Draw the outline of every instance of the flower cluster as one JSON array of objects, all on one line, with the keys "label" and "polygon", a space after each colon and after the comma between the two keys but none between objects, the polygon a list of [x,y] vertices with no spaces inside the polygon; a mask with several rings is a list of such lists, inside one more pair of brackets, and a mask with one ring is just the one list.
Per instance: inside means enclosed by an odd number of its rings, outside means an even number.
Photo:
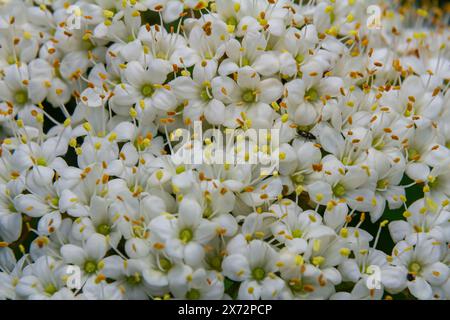
[{"label": "flower cluster", "polygon": [[[437,8],[427,10],[404,6],[395,8],[382,1],[350,0],[122,0],[9,0],[0,6],[0,299],[395,299],[399,298],[450,299],[450,94],[449,13]],[[206,129],[228,130],[279,129],[278,167],[263,175],[260,164],[211,163],[189,164],[176,162],[173,155],[182,145],[173,138],[178,129],[192,130],[196,120]],[[274,151],[253,141],[252,148],[269,155]],[[379,16],[367,15],[368,5],[378,5]],[[206,138],[204,147],[213,142]]]}]

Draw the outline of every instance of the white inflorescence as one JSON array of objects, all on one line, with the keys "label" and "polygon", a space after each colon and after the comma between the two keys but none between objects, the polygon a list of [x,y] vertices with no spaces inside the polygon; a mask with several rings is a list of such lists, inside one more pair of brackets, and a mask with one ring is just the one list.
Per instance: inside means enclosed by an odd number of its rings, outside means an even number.
[{"label": "white inflorescence", "polygon": [[[448,13],[444,8],[417,8],[395,1],[339,0],[34,0],[10,0],[0,4],[0,299],[398,299],[450,299],[449,245],[450,231],[450,63]],[[278,167],[263,174],[261,163],[181,163],[173,158],[183,142],[179,132],[192,129],[199,120],[204,130],[278,130],[276,151],[249,138],[251,150],[269,157],[277,154]],[[196,153],[214,143],[207,137],[200,145],[187,143]],[[242,152],[243,140],[235,149]]]}]

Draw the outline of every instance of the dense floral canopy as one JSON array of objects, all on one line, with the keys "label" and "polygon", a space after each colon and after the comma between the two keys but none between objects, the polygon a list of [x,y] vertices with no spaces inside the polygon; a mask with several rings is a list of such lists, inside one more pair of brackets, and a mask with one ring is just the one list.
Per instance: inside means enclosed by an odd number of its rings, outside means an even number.
[{"label": "dense floral canopy", "polygon": [[[448,8],[416,7],[397,1],[353,0],[20,0],[0,1],[0,299],[449,299],[450,179],[450,37]],[[182,132],[193,132],[196,122],[205,131],[265,132],[267,145],[249,134],[230,149],[232,154],[242,151],[246,160],[251,152],[278,164],[267,173],[261,163],[180,162],[176,155],[184,147],[200,155],[218,141],[193,135],[189,142],[179,139]]]}]

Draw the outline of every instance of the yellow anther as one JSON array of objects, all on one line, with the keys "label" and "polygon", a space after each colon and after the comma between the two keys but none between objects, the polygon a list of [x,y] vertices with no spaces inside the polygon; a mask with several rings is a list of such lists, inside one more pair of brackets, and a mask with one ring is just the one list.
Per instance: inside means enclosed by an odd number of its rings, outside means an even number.
[{"label": "yellow anther", "polygon": [[419,9],[416,11],[419,16],[426,17],[428,16],[428,12],[426,10],[422,9]]},{"label": "yellow anther", "polygon": [[339,251],[342,256],[348,257],[350,255],[351,251],[349,248],[341,248],[340,251]]},{"label": "yellow anther", "polygon": [[296,265],[299,266],[303,265],[304,263],[304,258],[300,255],[296,255],[294,260]]},{"label": "yellow anther", "polygon": [[406,210],[403,214],[403,217],[408,218],[412,216],[412,213],[410,211]]},{"label": "yellow anther", "polygon": [[103,16],[107,18],[112,18],[114,16],[114,12],[109,10],[103,10]]},{"label": "yellow anther", "polygon": [[138,114],[136,110],[134,108],[130,108],[130,109],[129,113],[132,118],[136,118]]},{"label": "yellow anther", "polygon": [[108,141],[111,142],[112,142],[117,139],[117,133],[113,132],[111,132],[109,138],[108,136]]},{"label": "yellow anther", "polygon": [[317,256],[312,259],[312,263],[316,266],[319,266],[324,263],[325,259],[325,258],[321,256]]},{"label": "yellow anther", "polygon": [[84,129],[88,132],[89,132],[93,129],[92,128],[89,122],[86,122],[82,125]]},{"label": "yellow anther", "polygon": [[69,142],[69,145],[73,148],[75,148],[77,146],[77,142],[76,138],[71,138]]},{"label": "yellow anther", "polygon": [[319,239],[315,239],[313,242],[313,250],[314,252],[318,252],[320,250],[321,246],[321,240]]},{"label": "yellow anther", "polygon": [[319,202],[323,200],[324,196],[322,193],[318,193],[316,196],[316,200]]}]

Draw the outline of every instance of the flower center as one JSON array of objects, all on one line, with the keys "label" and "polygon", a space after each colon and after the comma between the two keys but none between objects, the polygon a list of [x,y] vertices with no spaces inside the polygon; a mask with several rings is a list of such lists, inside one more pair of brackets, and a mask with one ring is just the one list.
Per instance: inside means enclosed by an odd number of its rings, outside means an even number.
[{"label": "flower center", "polygon": [[160,53],[159,51],[156,55],[156,58],[163,60],[166,60],[167,55],[166,53],[161,51]]},{"label": "flower center", "polygon": [[227,24],[228,25],[233,26],[237,26],[238,22],[236,18],[237,17],[231,16],[233,17],[228,18],[226,22]]},{"label": "flower center", "polygon": [[247,103],[254,103],[256,100],[256,93],[252,90],[247,90],[242,96],[242,100]]},{"label": "flower center", "polygon": [[193,231],[187,228],[182,230],[181,231],[179,234],[179,238],[182,242],[186,244],[187,243],[191,241],[193,237]]},{"label": "flower center", "polygon": [[382,179],[377,182],[377,189],[384,190],[389,186],[389,180],[387,179]]},{"label": "flower center", "polygon": [[299,279],[292,279],[289,283],[289,287],[290,287],[292,291],[297,292],[301,292],[303,289],[303,285],[301,280]]},{"label": "flower center", "polygon": [[197,289],[190,289],[186,294],[186,299],[191,300],[199,300],[201,295],[199,290]]},{"label": "flower center", "polygon": [[55,207],[58,207],[59,205],[59,200],[61,200],[57,197],[55,197],[50,200],[50,204]]},{"label": "flower center", "polygon": [[348,166],[353,165],[353,162],[350,157],[349,157],[346,156],[342,158],[342,162],[343,164]]},{"label": "flower center", "polygon": [[433,177],[428,183],[429,187],[432,189],[437,188],[439,185],[439,181],[438,177]]},{"label": "flower center", "polygon": [[47,166],[47,162],[45,158],[44,157],[40,157],[36,159],[36,164],[40,166]]},{"label": "flower center", "polygon": [[152,96],[154,92],[154,88],[152,84],[146,84],[141,88],[141,92],[144,97],[150,97]]},{"label": "flower center", "polygon": [[28,95],[27,91],[19,91],[15,93],[14,98],[16,103],[21,104],[25,104],[28,100]]},{"label": "flower center", "polygon": [[126,280],[128,284],[133,285],[139,285],[142,281],[141,277],[139,273],[135,273],[134,275],[126,277]]},{"label": "flower center", "polygon": [[166,272],[170,270],[172,268],[172,264],[168,259],[164,258],[163,258],[159,260],[160,266],[162,270]]},{"label": "flower center", "polygon": [[337,197],[340,197],[344,195],[346,191],[344,186],[342,184],[339,183],[335,186],[334,186],[332,190],[334,195]]},{"label": "flower center", "polygon": [[210,264],[211,268],[217,271],[221,271],[222,261],[221,257],[217,256],[215,256],[210,260]]},{"label": "flower center", "polygon": [[372,145],[376,150],[382,150],[385,145],[385,143],[382,137],[377,137],[373,140]]},{"label": "flower center", "polygon": [[14,56],[11,55],[7,57],[7,62],[10,66],[11,65],[16,63],[16,60]]},{"label": "flower center", "polygon": [[416,274],[421,271],[421,265],[419,263],[415,262],[414,262],[410,264],[409,269],[410,272]]},{"label": "flower center", "polygon": [[13,203],[14,202],[10,202],[8,206],[9,211],[13,213],[16,213],[17,212],[15,207]]},{"label": "flower center", "polygon": [[316,89],[312,88],[311,88],[305,92],[305,99],[312,102],[316,102],[319,98],[319,95]]},{"label": "flower center", "polygon": [[89,50],[93,50],[95,47],[95,46],[92,42],[91,40],[87,39],[88,40],[83,40],[81,45],[83,49],[87,51]]},{"label": "flower center", "polygon": [[57,290],[56,286],[52,283],[51,283],[46,286],[45,285],[44,292],[47,293],[48,295],[52,295],[57,292]]},{"label": "flower center", "polygon": [[242,67],[249,66],[250,66],[250,61],[247,57],[243,57],[242,60]]},{"label": "flower center", "polygon": [[259,267],[252,269],[252,275],[255,280],[259,281],[264,279],[265,277],[265,270],[263,268]]},{"label": "flower center", "polygon": [[110,234],[111,228],[108,224],[102,224],[97,227],[97,232],[100,234],[105,235],[105,236]]},{"label": "flower center", "polygon": [[408,149],[408,158],[410,161],[415,160],[415,161],[419,160],[421,156],[419,152],[415,149]]},{"label": "flower center", "polygon": [[210,101],[211,99],[211,98],[208,92],[208,90],[205,86],[205,88],[203,88],[200,94],[201,98],[205,101]]},{"label": "flower center", "polygon": [[302,231],[300,229],[296,229],[292,231],[292,237],[297,238],[301,238],[302,234]]},{"label": "flower center", "polygon": [[84,271],[89,274],[90,274],[94,273],[97,269],[97,264],[95,262],[91,261],[86,261],[84,265]]},{"label": "flower center", "polygon": [[211,206],[211,205],[208,204],[204,210],[203,213],[203,217],[207,219],[213,214],[213,210]]},{"label": "flower center", "polygon": [[304,181],[304,175],[300,174],[295,174],[294,176],[293,174],[292,181],[296,184],[302,184]]},{"label": "flower center", "polygon": [[295,58],[296,62],[299,64],[301,64],[304,60],[304,55],[300,54],[298,54]]}]

